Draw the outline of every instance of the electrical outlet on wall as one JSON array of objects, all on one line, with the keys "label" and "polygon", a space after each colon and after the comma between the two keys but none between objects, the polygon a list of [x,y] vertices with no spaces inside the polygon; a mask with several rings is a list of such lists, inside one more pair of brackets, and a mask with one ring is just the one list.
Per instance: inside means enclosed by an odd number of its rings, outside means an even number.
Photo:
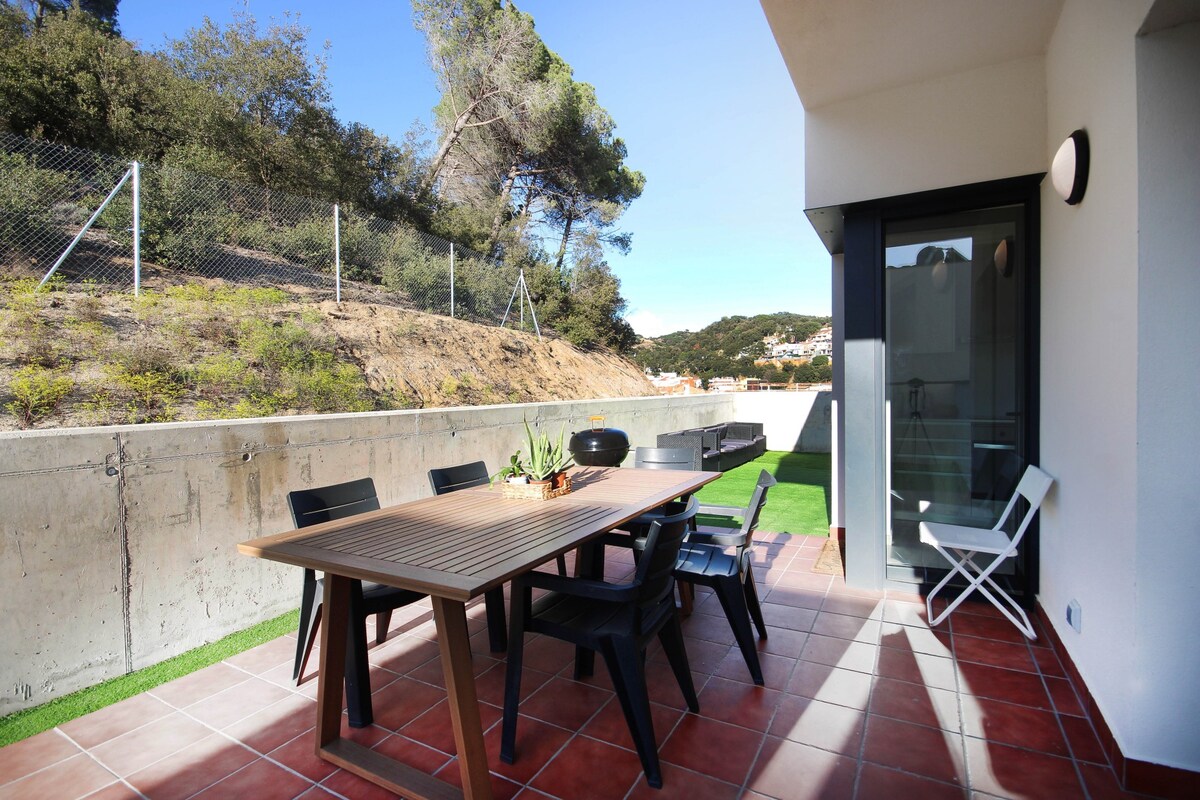
[{"label": "electrical outlet on wall", "polygon": [[1077,632],[1081,632],[1081,608],[1080,603],[1073,598],[1067,606],[1066,615],[1068,624]]}]

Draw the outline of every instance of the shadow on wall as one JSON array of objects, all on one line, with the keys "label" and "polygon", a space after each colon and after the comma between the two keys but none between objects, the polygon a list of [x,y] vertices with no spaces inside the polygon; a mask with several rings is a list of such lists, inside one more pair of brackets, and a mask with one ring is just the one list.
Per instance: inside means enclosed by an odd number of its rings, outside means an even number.
[{"label": "shadow on wall", "polygon": [[786,449],[794,452],[815,453],[831,453],[832,433],[832,391],[818,391],[804,419],[789,446],[777,447],[768,439],[771,449]]}]

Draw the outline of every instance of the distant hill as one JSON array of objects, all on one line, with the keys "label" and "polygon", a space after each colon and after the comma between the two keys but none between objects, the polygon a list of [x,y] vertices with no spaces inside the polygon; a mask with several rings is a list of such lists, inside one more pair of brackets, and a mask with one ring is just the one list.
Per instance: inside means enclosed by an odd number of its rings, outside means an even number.
[{"label": "distant hill", "polygon": [[774,381],[796,380],[806,382],[825,380],[825,370],[806,369],[799,375],[796,368],[788,367],[782,371],[771,364],[761,368],[753,363],[765,353],[764,337],[775,335],[782,341],[803,341],[831,322],[831,317],[778,312],[770,314],[725,317],[697,332],[683,331],[643,340],[636,349],[633,360],[643,368],[691,375],[707,379],[720,376],[747,377],[762,377]]}]

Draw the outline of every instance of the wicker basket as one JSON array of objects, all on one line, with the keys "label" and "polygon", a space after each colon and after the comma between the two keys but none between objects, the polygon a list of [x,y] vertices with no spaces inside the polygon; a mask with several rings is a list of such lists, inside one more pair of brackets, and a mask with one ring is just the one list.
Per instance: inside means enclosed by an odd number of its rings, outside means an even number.
[{"label": "wicker basket", "polygon": [[563,480],[563,485],[557,489],[552,488],[553,484],[549,482],[536,484],[532,483],[516,484],[504,482],[499,485],[504,498],[516,499],[547,500],[570,493],[571,489],[571,478],[568,474]]}]

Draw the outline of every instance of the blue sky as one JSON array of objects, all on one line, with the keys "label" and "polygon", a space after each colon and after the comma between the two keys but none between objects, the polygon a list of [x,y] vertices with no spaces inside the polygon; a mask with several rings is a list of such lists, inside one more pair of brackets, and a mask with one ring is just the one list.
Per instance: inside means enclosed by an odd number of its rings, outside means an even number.
[{"label": "blue sky", "polygon": [[[633,233],[633,250],[626,256],[610,253],[609,262],[629,303],[627,317],[639,334],[656,335],[679,329],[696,330],[726,315],[783,312],[830,314],[830,259],[803,214],[803,112],[757,0],[524,0],[517,5],[534,17],[541,38],[574,68],[576,79],[595,85],[600,103],[610,112],[628,149],[627,165],[646,173],[646,190],[624,215],[620,228]],[[412,27],[410,5],[403,0],[248,0],[244,4],[263,24],[292,10],[310,30],[309,43],[316,50],[329,41],[329,82],[339,118],[361,122],[398,141],[417,120],[432,128],[432,109],[439,98],[425,56],[423,39]],[[199,24],[205,15],[224,25],[243,2],[121,0],[118,21],[125,36],[153,50]]]}]

